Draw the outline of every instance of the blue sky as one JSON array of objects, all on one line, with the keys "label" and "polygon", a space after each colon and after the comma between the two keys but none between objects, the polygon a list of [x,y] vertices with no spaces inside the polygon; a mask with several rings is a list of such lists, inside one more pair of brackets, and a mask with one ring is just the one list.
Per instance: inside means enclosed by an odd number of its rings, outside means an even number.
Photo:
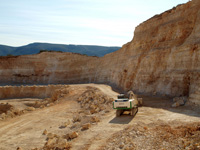
[{"label": "blue sky", "polygon": [[25,0],[0,0],[0,44],[15,46],[20,46],[35,42],[43,42],[63,44],[101,45],[108,46],[121,46],[129,41],[133,38],[133,34],[135,27],[144,21],[157,14],[159,14],[179,4],[188,2],[188,0],[97,0]]}]

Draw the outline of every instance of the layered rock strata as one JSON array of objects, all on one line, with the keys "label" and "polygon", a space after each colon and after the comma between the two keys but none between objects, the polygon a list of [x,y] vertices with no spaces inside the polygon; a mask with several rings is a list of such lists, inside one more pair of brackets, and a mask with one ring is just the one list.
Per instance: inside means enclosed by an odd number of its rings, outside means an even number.
[{"label": "layered rock strata", "polygon": [[65,94],[68,86],[66,85],[56,85],[38,86],[34,85],[32,86],[1,86],[0,89],[0,99],[20,98],[52,98],[52,99],[61,93]]},{"label": "layered rock strata", "polygon": [[126,90],[132,90],[139,93],[159,94],[163,94],[171,96],[189,96],[197,91],[198,83],[200,80],[200,0],[193,0],[185,4],[180,5],[159,15],[157,15],[140,24],[135,30],[133,39],[119,50],[113,53],[107,55],[101,58],[84,56],[70,53],[43,53],[36,55],[32,55],[13,57],[6,57],[0,58],[0,84],[39,84],[60,83],[64,84],[69,83],[86,83],[90,82],[101,83],[106,83],[120,87]]},{"label": "layered rock strata", "polygon": [[[157,15],[141,24],[135,29],[134,37],[132,41],[126,44],[118,51],[108,55],[103,58],[104,67],[108,72],[110,70],[108,77],[111,82],[126,89],[132,89],[138,92],[152,93],[156,92],[162,94],[177,96],[181,95],[186,96],[195,91],[196,81],[200,79],[200,47],[199,49],[200,41],[200,1],[194,0],[182,5],[180,5],[159,15]],[[112,57],[112,61],[108,62],[109,61]]]}]

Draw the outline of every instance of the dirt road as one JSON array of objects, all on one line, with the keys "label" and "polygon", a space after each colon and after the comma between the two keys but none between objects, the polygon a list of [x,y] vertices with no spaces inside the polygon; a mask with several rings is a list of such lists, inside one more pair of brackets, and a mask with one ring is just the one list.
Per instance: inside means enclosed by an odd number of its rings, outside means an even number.
[{"label": "dirt road", "polygon": [[[45,129],[49,132],[57,134],[61,134],[67,132],[67,128],[60,128],[64,122],[72,119],[75,113],[79,112],[80,106],[76,100],[80,93],[84,92],[85,88],[89,86],[99,88],[102,92],[110,97],[116,98],[118,93],[112,91],[111,87],[106,85],[86,84],[81,85],[71,85],[74,89],[71,95],[65,98],[59,103],[53,106],[40,109],[12,118],[0,121],[0,150],[16,150],[18,146],[26,150],[38,147],[42,147],[46,141],[46,136],[42,134]],[[106,140],[114,134],[122,130],[128,126],[133,125],[139,123],[143,123],[148,124],[157,121],[171,122],[172,121],[179,121],[180,123],[189,122],[200,122],[200,113],[185,106],[178,108],[171,108],[171,101],[168,99],[152,97],[147,97],[143,96],[144,102],[144,106],[139,108],[138,114],[134,117],[124,114],[119,117],[115,117],[115,111],[111,110],[110,112],[103,115],[100,122],[93,126],[88,130],[80,132],[78,137],[71,142],[73,150],[84,149],[88,149],[92,150],[99,149],[105,144]]]}]

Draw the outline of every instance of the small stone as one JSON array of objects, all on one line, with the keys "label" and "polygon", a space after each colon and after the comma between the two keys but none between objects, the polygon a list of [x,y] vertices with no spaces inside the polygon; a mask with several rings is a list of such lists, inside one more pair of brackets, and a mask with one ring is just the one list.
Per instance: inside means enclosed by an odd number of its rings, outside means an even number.
[{"label": "small stone", "polygon": [[91,114],[89,110],[85,110],[87,111],[84,111],[85,115],[90,115]]},{"label": "small stone", "polygon": [[100,105],[99,109],[100,107],[100,110],[105,110],[106,109],[104,105]]},{"label": "small stone", "polygon": [[52,139],[57,136],[57,135],[50,133],[48,133],[47,136],[48,139]]},{"label": "small stone", "polygon": [[39,150],[39,148],[32,148],[34,149],[30,149],[33,150]]},{"label": "small stone", "polygon": [[100,109],[98,107],[94,110],[97,112],[100,112]]},{"label": "small stone", "polygon": [[62,136],[63,138],[67,140],[70,139],[69,134],[66,134]]},{"label": "small stone", "polygon": [[124,147],[124,143],[122,142],[121,141],[119,148],[122,149]]},{"label": "small stone", "polygon": [[78,133],[77,132],[73,132],[69,134],[69,138],[72,139],[73,139],[78,137]]},{"label": "small stone", "polygon": [[80,97],[76,100],[79,102],[83,101],[82,100],[82,98]]},{"label": "small stone", "polygon": [[57,140],[57,138],[53,137],[55,138],[48,139],[48,140],[45,144],[45,146],[50,146],[53,145],[51,146],[55,145],[55,144]]},{"label": "small stone", "polygon": [[20,147],[18,147],[17,150],[24,150]]},{"label": "small stone", "polygon": [[70,128],[72,129],[81,127],[80,126],[80,122],[78,122],[74,123]]},{"label": "small stone", "polygon": [[90,104],[90,109],[96,109],[96,105],[92,104],[91,106]]},{"label": "small stone", "polygon": [[49,103],[48,105],[47,103],[47,107],[53,106],[54,104],[53,103]]},{"label": "small stone", "polygon": [[7,111],[7,115],[8,117],[12,117],[12,119],[15,115],[12,111],[8,110],[10,111]]},{"label": "small stone", "polygon": [[22,110],[22,113],[26,113],[28,111],[26,110]]},{"label": "small stone", "polygon": [[91,126],[91,124],[89,123],[82,125],[82,129],[80,130],[86,130],[90,128]]},{"label": "small stone", "polygon": [[63,123],[60,127],[61,128],[65,128],[72,123],[68,120],[68,121]]},{"label": "small stone", "polygon": [[96,113],[96,110],[95,109],[91,109],[90,112],[92,114]]},{"label": "small stone", "polygon": [[34,111],[36,109],[33,107],[29,107],[25,110],[30,111]]},{"label": "small stone", "polygon": [[144,129],[147,130],[148,129],[145,125]]},{"label": "small stone", "polygon": [[81,121],[81,117],[77,115],[73,117],[73,122],[80,122]]},{"label": "small stone", "polygon": [[92,124],[93,123],[98,122],[100,122],[99,118],[95,116],[94,115],[91,119]]},{"label": "small stone", "polygon": [[177,102],[180,98],[179,97],[175,97],[174,99],[173,97],[173,102]]},{"label": "small stone", "polygon": [[176,103],[171,104],[173,105],[171,106],[175,108],[176,107],[183,106],[185,103],[183,98],[181,97],[177,97],[172,100]]},{"label": "small stone", "polygon": [[15,115],[21,115],[23,113],[18,109],[14,109],[13,112]]},{"label": "small stone", "polygon": [[176,102],[172,104],[172,108],[173,106],[175,108],[180,106],[181,105],[177,102]]},{"label": "small stone", "polygon": [[63,126],[67,127],[67,126],[71,124],[70,120],[66,120],[68,121],[64,122]]},{"label": "small stone", "polygon": [[69,149],[71,146],[72,145],[65,140],[65,139],[60,138],[56,140],[58,141],[55,143],[57,143],[56,146],[57,148],[62,149]]},{"label": "small stone", "polygon": [[105,110],[105,113],[109,113],[111,111],[109,110]]},{"label": "small stone", "polygon": [[44,108],[45,106],[46,105],[41,105],[40,108]]},{"label": "small stone", "polygon": [[46,129],[43,131],[43,135],[47,135],[47,131]]},{"label": "small stone", "polygon": [[178,102],[180,106],[183,106],[185,103],[183,99],[178,100],[180,101],[176,101]]},{"label": "small stone", "polygon": [[3,113],[0,115],[0,118],[5,119],[6,115],[7,114]]}]

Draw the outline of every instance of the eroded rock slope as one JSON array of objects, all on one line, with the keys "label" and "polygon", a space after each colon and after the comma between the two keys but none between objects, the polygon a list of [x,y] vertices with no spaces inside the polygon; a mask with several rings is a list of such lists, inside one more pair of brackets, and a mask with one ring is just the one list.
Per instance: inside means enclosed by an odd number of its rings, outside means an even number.
[{"label": "eroded rock slope", "polygon": [[[6,57],[0,58],[0,83],[5,84],[22,84],[26,83],[31,84],[67,83],[86,83],[90,82],[101,83],[106,83],[120,87],[126,90],[132,89],[136,92],[147,93],[151,94],[153,93],[170,95],[171,96],[189,96],[197,93],[200,77],[200,0],[193,0],[185,4],[180,5],[159,15],[157,15],[140,24],[135,30],[133,39],[119,50],[113,53],[107,55],[102,58],[83,56],[77,54],[67,53],[43,53],[36,55],[32,55],[13,57]],[[200,95],[196,94],[196,98],[191,98],[191,100],[195,99],[195,102],[198,103],[197,99]]]}]

